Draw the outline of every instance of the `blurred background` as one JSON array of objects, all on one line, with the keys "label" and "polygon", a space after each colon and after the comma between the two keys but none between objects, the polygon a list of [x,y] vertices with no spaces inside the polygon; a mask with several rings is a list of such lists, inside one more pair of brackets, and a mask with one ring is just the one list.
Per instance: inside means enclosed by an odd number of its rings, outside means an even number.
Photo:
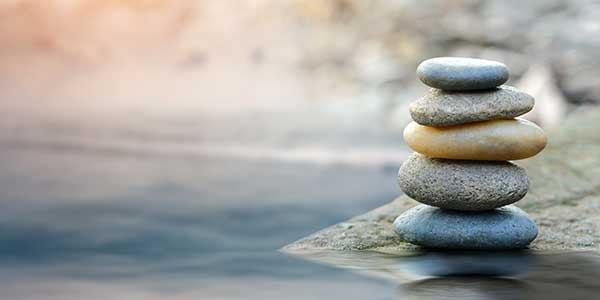
[{"label": "blurred background", "polygon": [[292,259],[272,251],[312,232],[388,202],[400,193],[395,184],[396,171],[410,150],[402,143],[401,130],[410,121],[407,105],[428,90],[416,78],[414,71],[420,61],[435,56],[470,56],[503,61],[512,70],[509,83],[535,96],[537,108],[526,116],[552,131],[570,112],[600,103],[600,1],[587,0],[556,1],[410,0],[386,1],[330,0],[241,0],[233,1],[183,0],[4,0],[0,2],[0,262],[3,266],[1,293],[14,299],[56,298],[60,299],[124,297],[135,300],[168,296],[173,299],[210,295],[217,298],[287,297],[291,288],[299,298],[307,298],[306,287],[321,296],[343,295],[347,297],[379,294],[381,283],[357,279],[356,290],[347,288],[348,274]]}]

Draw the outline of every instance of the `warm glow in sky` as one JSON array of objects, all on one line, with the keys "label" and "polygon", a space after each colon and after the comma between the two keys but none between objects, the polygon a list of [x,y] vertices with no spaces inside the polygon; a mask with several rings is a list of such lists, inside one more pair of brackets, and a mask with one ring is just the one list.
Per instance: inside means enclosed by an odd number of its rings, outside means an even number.
[{"label": "warm glow in sky", "polygon": [[0,99],[7,110],[60,114],[77,115],[87,112],[105,119],[107,115],[136,112],[161,114],[172,110],[177,113],[195,110],[219,114],[230,114],[248,109],[248,103],[257,108],[272,107],[282,98],[292,101],[300,96],[295,76],[290,69],[295,62],[294,39],[281,24],[283,18],[277,13],[290,3],[266,5],[268,1],[231,1],[101,0],[74,0],[52,1],[21,0],[17,1],[3,1],[0,5],[0,39],[4,42],[0,54]]}]

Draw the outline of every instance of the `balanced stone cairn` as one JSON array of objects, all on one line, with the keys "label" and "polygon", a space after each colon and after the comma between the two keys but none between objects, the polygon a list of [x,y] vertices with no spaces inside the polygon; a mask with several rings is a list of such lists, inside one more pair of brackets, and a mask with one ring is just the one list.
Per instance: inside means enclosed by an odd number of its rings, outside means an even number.
[{"label": "balanced stone cairn", "polygon": [[509,74],[507,67],[501,63],[487,60],[466,58],[440,57],[424,61],[417,67],[417,74],[421,81],[432,88],[425,96],[410,105],[410,113],[413,120],[404,130],[404,140],[415,152],[401,166],[398,177],[399,185],[404,193],[421,204],[400,215],[394,222],[396,232],[403,240],[423,247],[457,249],[509,249],[524,248],[536,238],[538,232],[535,224],[523,210],[511,205],[524,197],[528,190],[529,182],[524,169],[509,161],[523,159],[536,155],[546,146],[547,139],[542,129],[533,123],[517,117],[531,110],[534,105],[533,97],[512,87],[503,85],[508,80]]}]

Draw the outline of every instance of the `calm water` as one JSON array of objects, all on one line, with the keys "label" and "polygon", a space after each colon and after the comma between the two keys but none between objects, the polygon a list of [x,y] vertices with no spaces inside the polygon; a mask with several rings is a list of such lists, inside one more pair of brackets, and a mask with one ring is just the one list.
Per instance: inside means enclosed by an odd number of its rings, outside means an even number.
[{"label": "calm water", "polygon": [[[278,248],[312,232],[383,204],[398,194],[394,176],[399,164],[348,165],[233,158],[220,156],[182,155],[134,148],[85,146],[66,143],[27,143],[4,139],[0,145],[0,275],[0,294],[7,299],[382,299],[571,299],[593,298],[599,290],[600,257],[593,253],[544,253],[438,254],[432,253],[397,256],[372,253],[315,253],[299,256],[277,252]],[[465,273],[477,273],[478,277],[464,277]]]},{"label": "calm water", "polygon": [[312,232],[384,203],[398,194],[394,180],[397,166],[360,167],[331,164],[316,164],[201,156],[176,155],[132,149],[76,146],[68,143],[26,143],[9,140],[0,144],[0,257],[1,269],[0,294],[7,299],[241,299],[297,298],[301,299],[338,297],[359,298],[391,298],[395,292],[392,284],[303,260],[275,251],[280,247]]},{"label": "calm water", "polygon": [[600,274],[600,254],[589,252],[563,252],[559,253],[522,251],[510,252],[420,252],[397,254],[392,255],[372,252],[337,252],[313,251],[309,252],[295,253],[310,260],[337,266],[373,278],[379,278],[395,284],[396,298],[403,299],[596,299],[600,288],[600,283],[597,279]]}]

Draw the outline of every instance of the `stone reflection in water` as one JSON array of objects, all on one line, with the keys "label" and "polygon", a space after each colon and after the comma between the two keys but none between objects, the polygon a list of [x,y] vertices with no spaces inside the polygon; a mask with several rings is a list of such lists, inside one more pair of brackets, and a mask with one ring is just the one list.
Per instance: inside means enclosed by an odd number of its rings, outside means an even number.
[{"label": "stone reflection in water", "polygon": [[492,299],[496,300],[521,299],[525,299],[527,285],[519,280],[509,278],[489,277],[439,277],[415,281],[399,287],[399,294],[402,295],[401,299],[418,299],[427,300],[440,299],[483,300]]},{"label": "stone reflection in water", "polygon": [[393,281],[397,286],[397,299],[527,299],[531,300],[578,299],[598,299],[600,292],[600,252],[565,252],[555,253],[533,251],[501,252],[403,252],[392,254],[361,251],[350,252],[314,251],[293,252],[307,259],[321,262],[352,270],[367,276],[373,276]]},{"label": "stone reflection in water", "polygon": [[414,256],[404,257],[398,261],[397,267],[411,277],[424,277],[424,279],[418,279],[399,285],[398,292],[402,299],[475,299],[479,300],[492,299],[523,299],[528,286],[518,278],[531,270],[536,261],[535,256],[526,251],[501,251],[495,252],[461,251],[437,252],[433,251]]},{"label": "stone reflection in water", "polygon": [[381,277],[396,281],[403,282],[422,279],[428,277],[455,276],[472,276],[509,277],[522,276],[538,265],[538,256],[528,251],[447,251],[443,252],[433,251],[406,252],[393,254],[387,253],[359,251],[295,251],[289,253],[301,256],[307,259],[349,269],[372,276]]},{"label": "stone reflection in water", "polygon": [[513,276],[527,272],[531,267],[536,257],[525,251],[516,251],[510,252],[506,252],[427,252],[421,255],[405,257],[398,261],[398,267],[411,275],[424,276],[466,276],[471,275],[494,276]]}]

